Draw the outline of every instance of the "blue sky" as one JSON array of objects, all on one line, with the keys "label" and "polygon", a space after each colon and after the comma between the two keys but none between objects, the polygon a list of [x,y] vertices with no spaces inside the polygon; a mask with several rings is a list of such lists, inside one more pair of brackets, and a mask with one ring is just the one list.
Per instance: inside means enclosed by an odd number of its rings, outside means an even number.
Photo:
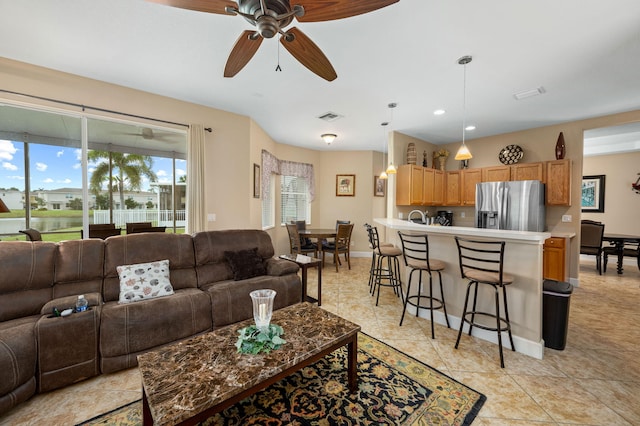
[{"label": "blue sky", "polygon": [[[29,144],[30,158],[31,190],[43,189],[47,190],[67,187],[82,188],[82,181],[80,162],[80,150],[76,148],[70,148],[58,146],[35,144]],[[24,143],[0,140],[0,187],[8,188],[15,187],[22,191],[25,187]],[[172,179],[172,160],[168,158],[153,157],[154,162],[153,169],[161,183],[170,183]],[[176,160],[176,174],[178,178],[186,173],[186,160]],[[149,190],[149,182],[145,179],[142,190]],[[89,163],[89,176],[94,168]]]}]

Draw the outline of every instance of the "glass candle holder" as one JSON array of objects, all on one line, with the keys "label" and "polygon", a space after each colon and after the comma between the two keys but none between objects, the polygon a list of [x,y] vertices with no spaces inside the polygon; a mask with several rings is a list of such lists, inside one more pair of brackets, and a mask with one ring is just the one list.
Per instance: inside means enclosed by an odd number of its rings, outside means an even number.
[{"label": "glass candle holder", "polygon": [[261,289],[250,292],[253,305],[253,314],[255,322],[257,328],[262,329],[268,328],[272,316],[273,308],[273,302],[276,295],[276,291],[271,289]]}]

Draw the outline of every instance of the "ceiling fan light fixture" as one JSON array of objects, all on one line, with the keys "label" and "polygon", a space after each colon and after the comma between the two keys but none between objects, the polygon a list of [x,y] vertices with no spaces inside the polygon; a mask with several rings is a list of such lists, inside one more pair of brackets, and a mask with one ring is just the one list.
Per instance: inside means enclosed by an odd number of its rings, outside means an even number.
[{"label": "ceiling fan light fixture", "polygon": [[321,137],[326,144],[327,142],[327,145],[331,145],[331,143],[335,140],[337,136],[336,134],[326,133],[324,134],[322,134]]}]

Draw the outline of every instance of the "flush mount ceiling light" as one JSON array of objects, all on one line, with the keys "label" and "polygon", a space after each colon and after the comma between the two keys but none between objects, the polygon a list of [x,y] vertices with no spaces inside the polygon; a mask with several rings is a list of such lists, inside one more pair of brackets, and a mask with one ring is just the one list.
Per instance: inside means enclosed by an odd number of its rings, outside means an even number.
[{"label": "flush mount ceiling light", "polygon": [[326,143],[329,145],[334,141],[337,136],[336,134],[326,133],[324,134],[322,134],[321,137],[324,141]]},{"label": "flush mount ceiling light", "polygon": [[520,100],[542,94],[543,94],[547,91],[541,85],[540,87],[533,89],[525,90],[514,94],[513,96],[516,100]]},{"label": "flush mount ceiling light", "polygon": [[472,56],[463,56],[458,60],[458,64],[463,65],[464,72],[463,73],[463,106],[462,145],[457,152],[455,156],[455,160],[467,160],[472,158],[472,155],[467,147],[465,143],[466,123],[466,65],[472,61]]}]

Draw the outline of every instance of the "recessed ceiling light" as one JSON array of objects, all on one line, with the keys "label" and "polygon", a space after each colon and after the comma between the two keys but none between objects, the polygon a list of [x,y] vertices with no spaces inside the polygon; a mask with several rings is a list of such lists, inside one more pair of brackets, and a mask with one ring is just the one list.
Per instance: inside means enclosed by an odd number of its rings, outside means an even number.
[{"label": "recessed ceiling light", "polygon": [[468,131],[472,131],[476,129],[476,126],[472,125],[469,125],[465,127],[465,130]]},{"label": "recessed ceiling light", "polygon": [[443,109],[438,109],[434,111],[433,114],[436,115],[436,116],[445,114],[446,111]]},{"label": "recessed ceiling light", "polygon": [[541,85],[540,87],[532,89],[526,90],[516,93],[513,95],[516,100],[521,100],[530,97],[536,96],[542,94],[543,94],[547,91]]}]

